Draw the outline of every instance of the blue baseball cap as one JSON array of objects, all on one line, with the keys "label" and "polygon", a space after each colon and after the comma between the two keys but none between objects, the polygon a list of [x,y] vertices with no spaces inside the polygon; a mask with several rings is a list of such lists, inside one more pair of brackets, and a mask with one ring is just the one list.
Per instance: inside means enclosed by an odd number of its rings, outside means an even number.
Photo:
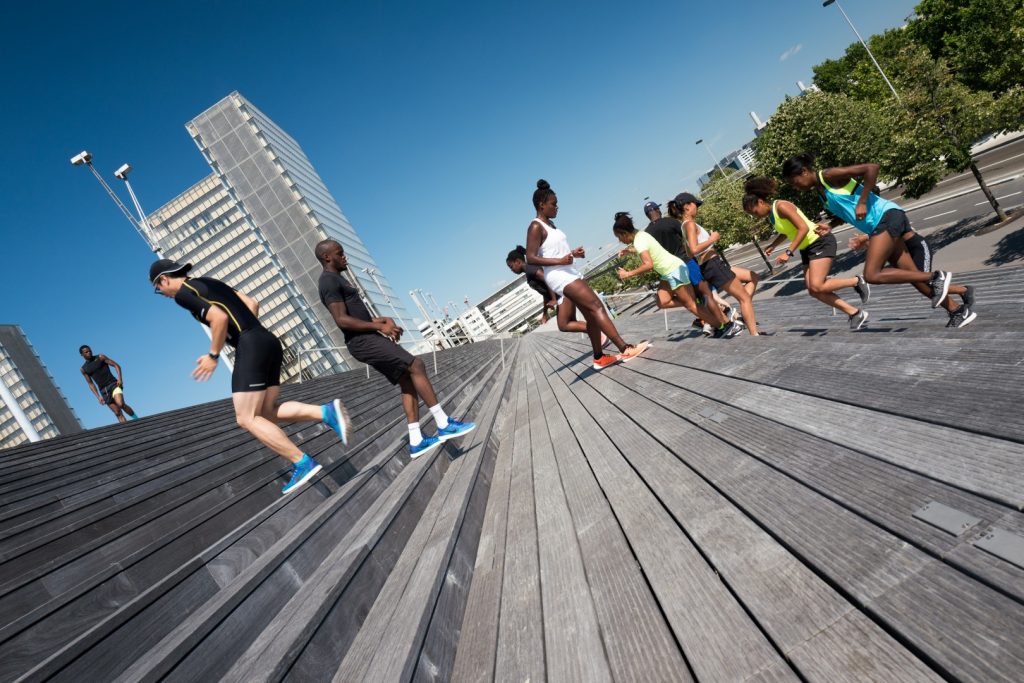
[{"label": "blue baseball cap", "polygon": [[649,213],[654,210],[660,210],[661,205],[653,201],[649,201],[644,204],[643,209],[645,215]]}]

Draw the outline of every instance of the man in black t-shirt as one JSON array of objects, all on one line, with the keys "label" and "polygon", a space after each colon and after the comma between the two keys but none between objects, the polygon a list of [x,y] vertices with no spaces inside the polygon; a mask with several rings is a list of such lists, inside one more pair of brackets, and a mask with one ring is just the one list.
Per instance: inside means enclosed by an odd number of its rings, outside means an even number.
[{"label": "man in black t-shirt", "polygon": [[235,364],[232,376],[232,397],[237,423],[273,451],[292,463],[291,477],[281,491],[286,494],[295,491],[323,468],[291,441],[277,423],[320,420],[337,433],[343,444],[347,443],[352,424],[339,398],[321,406],[291,401],[277,404],[283,353],[279,340],[261,324],[258,318],[259,302],[218,280],[204,277],[187,278],[191,264],[181,265],[165,258],[151,264],[149,277],[157,292],[174,299],[177,304],[189,311],[196,320],[210,328],[210,351],[199,358],[192,374],[197,381],[204,381],[212,377],[225,343],[235,348]]},{"label": "man in black t-shirt", "polygon": [[[407,419],[410,442],[410,456],[415,458],[435,449],[447,440],[464,435],[476,427],[472,422],[462,422],[445,414],[438,401],[422,360],[413,356],[398,344],[403,331],[391,318],[371,316],[357,290],[340,274],[347,270],[347,260],[340,244],[333,240],[324,240],[316,245],[315,255],[323,269],[319,281],[319,297],[343,333],[348,350],[355,359],[372,367],[401,388],[403,408]],[[419,421],[419,403],[421,396],[433,416],[437,427],[437,436],[422,437]]]},{"label": "man in black t-shirt", "polygon": [[671,217],[663,217],[659,204],[649,200],[644,206],[644,211],[650,222],[645,231],[654,237],[658,243],[670,253],[685,261],[689,261],[692,257],[688,255],[681,222]]},{"label": "man in black t-shirt", "polygon": [[[91,391],[101,404],[105,405],[113,412],[120,423],[126,422],[125,413],[133,420],[139,419],[134,410],[125,402],[123,394],[123,373],[119,364],[102,354],[94,356],[91,349],[88,345],[81,345],[79,351],[85,361],[81,367],[81,372]],[[110,370],[111,366],[117,372],[116,380]]]}]

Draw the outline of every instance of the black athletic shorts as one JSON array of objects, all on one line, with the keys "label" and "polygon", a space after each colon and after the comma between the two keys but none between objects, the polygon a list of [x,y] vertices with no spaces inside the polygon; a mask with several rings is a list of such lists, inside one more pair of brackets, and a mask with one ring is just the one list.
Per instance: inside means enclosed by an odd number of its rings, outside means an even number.
[{"label": "black athletic shorts", "polygon": [[700,268],[703,279],[708,281],[710,285],[720,291],[724,291],[725,287],[736,277],[734,273],[721,257],[715,256],[701,264]]},{"label": "black athletic shorts", "polygon": [[114,392],[119,388],[117,382],[115,382],[105,386],[100,389],[100,394],[104,404],[109,405],[114,402]]},{"label": "black athletic shorts", "polygon": [[820,237],[814,242],[800,251],[801,262],[805,268],[809,265],[810,261],[826,258],[835,259],[837,252],[837,241],[833,234],[830,232],[825,235]]},{"label": "black athletic shorts", "polygon": [[871,235],[872,237],[886,231],[895,239],[902,239],[904,234],[912,230],[909,220],[903,210],[899,209],[890,209],[884,213],[874,231]]},{"label": "black athletic shorts", "polygon": [[357,360],[370,366],[382,374],[393,384],[397,384],[401,378],[408,370],[415,358],[400,345],[377,332],[356,335],[347,341],[347,347],[352,356]]},{"label": "black athletic shorts", "polygon": [[921,272],[931,272],[932,268],[932,255],[929,247],[925,239],[920,234],[915,234],[914,236],[905,240],[904,243],[916,266]]},{"label": "black athletic shorts", "polygon": [[241,333],[235,352],[234,368],[232,376],[232,393],[265,391],[268,387],[279,386],[283,355],[280,341],[270,332],[262,328],[252,328]]}]

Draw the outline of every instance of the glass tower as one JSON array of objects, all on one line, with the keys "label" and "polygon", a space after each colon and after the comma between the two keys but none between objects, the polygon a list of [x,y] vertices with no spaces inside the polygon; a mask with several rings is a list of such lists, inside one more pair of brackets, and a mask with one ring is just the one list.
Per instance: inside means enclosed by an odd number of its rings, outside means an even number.
[{"label": "glass tower", "polygon": [[0,449],[38,440],[82,431],[82,425],[21,328],[16,325],[0,325]]}]

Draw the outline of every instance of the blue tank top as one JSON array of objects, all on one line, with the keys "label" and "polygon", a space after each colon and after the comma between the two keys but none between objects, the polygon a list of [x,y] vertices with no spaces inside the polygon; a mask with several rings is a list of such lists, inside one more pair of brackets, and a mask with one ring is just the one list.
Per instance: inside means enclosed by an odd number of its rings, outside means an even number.
[{"label": "blue tank top", "polygon": [[824,179],[823,171],[819,171],[819,179],[824,190],[823,202],[829,211],[861,231],[869,235],[873,233],[885,213],[891,209],[904,210],[899,205],[872,192],[868,194],[867,207],[867,212],[863,220],[856,219],[855,210],[859,199],[862,186],[852,179],[842,188],[831,188]]}]

